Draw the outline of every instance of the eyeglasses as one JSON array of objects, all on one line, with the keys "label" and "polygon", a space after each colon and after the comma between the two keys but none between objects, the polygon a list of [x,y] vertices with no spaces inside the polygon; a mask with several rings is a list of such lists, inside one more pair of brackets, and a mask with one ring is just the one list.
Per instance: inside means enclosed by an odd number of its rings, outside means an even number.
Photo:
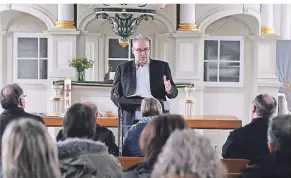
[{"label": "eyeglasses", "polygon": [[146,53],[147,53],[151,50],[148,48],[143,49],[137,48],[139,49],[134,48],[133,49],[139,53],[145,52]]}]

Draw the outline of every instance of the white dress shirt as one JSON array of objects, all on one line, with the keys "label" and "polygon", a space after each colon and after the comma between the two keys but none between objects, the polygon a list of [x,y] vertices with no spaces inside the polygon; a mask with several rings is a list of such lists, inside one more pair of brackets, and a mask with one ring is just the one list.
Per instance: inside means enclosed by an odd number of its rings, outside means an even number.
[{"label": "white dress shirt", "polygon": [[[151,96],[150,82],[149,71],[149,61],[143,66],[137,66],[136,73],[136,93],[134,94],[146,96]],[[135,120],[140,120],[142,117],[142,115],[140,110],[137,110],[135,113]]]}]

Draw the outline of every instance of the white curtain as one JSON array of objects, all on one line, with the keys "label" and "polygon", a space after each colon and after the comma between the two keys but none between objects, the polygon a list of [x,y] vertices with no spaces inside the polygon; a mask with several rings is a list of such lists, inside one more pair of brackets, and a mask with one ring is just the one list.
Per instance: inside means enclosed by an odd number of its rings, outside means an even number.
[{"label": "white curtain", "polygon": [[[282,85],[280,89],[279,88],[279,93],[284,93],[287,101],[287,106],[289,111],[291,111],[291,40],[279,40],[277,41],[276,58],[276,74],[279,80]],[[286,104],[284,104],[285,100],[281,106],[281,107],[285,105],[286,107]],[[280,109],[283,111],[284,111],[284,109]]]}]

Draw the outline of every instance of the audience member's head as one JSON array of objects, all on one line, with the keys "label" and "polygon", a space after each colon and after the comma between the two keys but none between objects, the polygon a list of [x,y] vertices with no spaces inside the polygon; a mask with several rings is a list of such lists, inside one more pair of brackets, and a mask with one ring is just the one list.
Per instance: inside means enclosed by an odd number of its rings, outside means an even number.
[{"label": "audience member's head", "polygon": [[223,174],[226,174],[225,169],[217,153],[214,148],[211,144],[210,140],[200,135],[191,129],[186,129],[182,130],[177,130],[173,132],[167,141],[162,151],[158,157],[157,161],[154,167],[152,174],[152,178],[177,178],[175,177],[184,178],[218,178],[223,177]]},{"label": "audience member's head", "polygon": [[82,102],[83,104],[88,105],[91,109],[92,107],[93,111],[96,115],[97,116],[98,115],[98,111],[97,106],[96,104],[89,100],[86,100]]},{"label": "audience member's head", "polygon": [[272,119],[269,124],[268,135],[268,143],[270,151],[278,151],[276,150],[286,151],[290,153],[291,153],[291,115],[279,115]]},{"label": "audience member's head", "polygon": [[6,178],[60,178],[61,174],[59,168],[59,162],[56,144],[54,143],[45,126],[39,122],[34,120],[26,119],[19,119],[11,122],[5,130],[2,140],[2,162],[3,176]]},{"label": "audience member's head", "polygon": [[65,138],[77,137],[80,138],[87,138],[91,139],[95,134],[96,130],[96,115],[92,108],[85,104],[79,103],[75,104],[73,104],[67,111],[64,117],[63,128],[63,134]]},{"label": "audience member's head", "polygon": [[156,160],[158,155],[161,151],[162,148],[166,142],[168,138],[175,129],[182,129],[186,128],[186,124],[184,118],[180,115],[159,115],[161,116],[157,116],[149,123],[146,126],[143,130],[140,137],[140,147],[142,152],[144,156],[145,161],[152,165],[154,164]]},{"label": "audience member's head", "polygon": [[10,84],[6,86],[1,90],[0,99],[2,108],[7,110],[8,109],[14,109],[18,107],[20,107],[24,108],[25,106],[25,102],[24,97],[25,97],[24,93],[22,89],[19,85],[15,84]]},{"label": "audience member's head", "polygon": [[141,107],[141,112],[143,117],[147,117],[152,116],[161,115],[162,113],[162,107],[161,103],[156,99],[151,97],[149,98],[145,98],[142,100]]},{"label": "audience member's head", "polygon": [[263,117],[264,118],[269,118],[275,113],[277,105],[277,103],[275,98],[267,94],[260,94],[255,98],[253,102],[252,113],[253,118]]}]

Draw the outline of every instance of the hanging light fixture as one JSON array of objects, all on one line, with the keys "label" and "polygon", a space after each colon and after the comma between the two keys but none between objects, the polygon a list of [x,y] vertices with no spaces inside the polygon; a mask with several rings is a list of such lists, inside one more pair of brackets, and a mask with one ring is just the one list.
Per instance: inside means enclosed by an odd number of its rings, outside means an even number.
[{"label": "hanging light fixture", "polygon": [[103,19],[107,19],[114,33],[118,35],[120,37],[119,42],[119,44],[123,47],[127,47],[130,43],[130,36],[134,34],[142,21],[143,20],[147,21],[147,20],[151,19],[153,20],[156,13],[156,10],[160,10],[167,6],[164,4],[109,4],[100,4],[96,5],[87,5],[94,8],[94,12],[96,13],[96,18],[98,19],[102,18]]}]

